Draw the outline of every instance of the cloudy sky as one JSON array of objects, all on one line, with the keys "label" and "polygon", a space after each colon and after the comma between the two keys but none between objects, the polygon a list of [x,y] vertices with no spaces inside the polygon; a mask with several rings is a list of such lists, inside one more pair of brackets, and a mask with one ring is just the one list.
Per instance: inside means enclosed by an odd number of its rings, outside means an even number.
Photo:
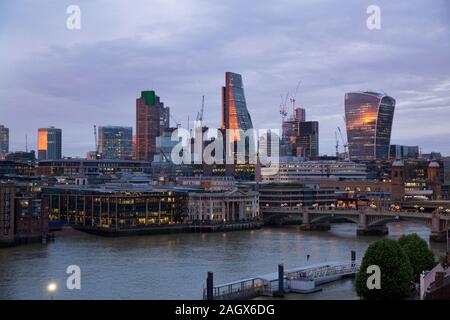
[{"label": "cloudy sky", "polygon": [[[82,156],[94,148],[93,125],[135,125],[135,100],[143,89],[155,89],[177,120],[186,126],[188,115],[192,120],[201,106],[201,96],[205,95],[205,121],[211,127],[218,127],[220,123],[220,89],[224,82],[224,71],[242,73],[248,107],[255,126],[259,128],[279,128],[281,120],[279,115],[280,95],[295,90],[298,80],[302,81],[297,94],[297,102],[306,109],[308,120],[320,120],[320,153],[334,154],[334,133],[338,125],[344,128],[343,115],[344,94],[349,91],[370,90],[384,91],[397,100],[391,143],[422,146],[423,152],[440,151],[450,156],[450,2],[446,0],[358,0],[340,1],[308,0],[247,1],[175,0],[90,1],[1,0],[0,8],[0,123],[10,127],[11,151],[24,150],[26,133],[31,150],[36,148],[37,128],[54,125],[63,129],[63,155],[68,156]],[[67,30],[66,25],[66,9],[73,3],[81,8],[81,30]],[[381,8],[381,30],[368,30],[366,8],[373,3]]]}]

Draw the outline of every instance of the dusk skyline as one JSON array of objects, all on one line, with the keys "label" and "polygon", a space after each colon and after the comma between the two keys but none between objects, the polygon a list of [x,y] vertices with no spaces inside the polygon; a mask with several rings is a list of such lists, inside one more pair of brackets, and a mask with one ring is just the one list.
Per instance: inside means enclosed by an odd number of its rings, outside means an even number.
[{"label": "dusk skyline", "polygon": [[[201,106],[201,97],[205,95],[204,123],[213,129],[221,126],[221,89],[225,71],[242,74],[248,109],[255,128],[281,128],[281,118],[279,114],[280,96],[293,91],[301,79],[296,103],[306,109],[307,120],[320,121],[320,154],[334,155],[334,133],[338,125],[344,130],[344,97],[346,92],[368,90],[385,92],[397,100],[390,144],[419,145],[424,152],[437,151],[450,155],[448,116],[450,109],[450,19],[450,4],[446,0],[429,2],[420,0],[401,3],[386,1],[347,1],[345,7],[334,1],[284,1],[282,6],[269,2],[254,4],[231,1],[213,5],[206,1],[135,1],[132,5],[116,1],[37,2],[29,1],[5,1],[0,4],[1,41],[7,44],[0,54],[3,75],[0,79],[0,123],[10,129],[10,151],[24,150],[27,133],[29,149],[37,150],[37,128],[54,126],[63,130],[63,155],[84,157],[86,152],[94,149],[93,125],[102,126],[111,125],[132,126],[135,134],[135,103],[141,91],[154,89],[171,110],[171,114],[185,127],[189,115],[192,122]],[[66,7],[75,3],[81,7],[81,30],[67,30],[66,25]],[[381,30],[367,30],[367,6],[375,4],[381,8]]]}]

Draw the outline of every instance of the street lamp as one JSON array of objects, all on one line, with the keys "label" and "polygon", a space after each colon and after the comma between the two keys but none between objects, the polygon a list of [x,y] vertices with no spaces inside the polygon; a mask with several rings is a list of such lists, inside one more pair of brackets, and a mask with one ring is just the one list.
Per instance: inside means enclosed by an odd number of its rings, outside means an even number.
[{"label": "street lamp", "polygon": [[56,290],[57,289],[57,285],[54,283],[50,283],[47,288],[47,289],[51,296],[51,300],[53,300],[53,294]]}]

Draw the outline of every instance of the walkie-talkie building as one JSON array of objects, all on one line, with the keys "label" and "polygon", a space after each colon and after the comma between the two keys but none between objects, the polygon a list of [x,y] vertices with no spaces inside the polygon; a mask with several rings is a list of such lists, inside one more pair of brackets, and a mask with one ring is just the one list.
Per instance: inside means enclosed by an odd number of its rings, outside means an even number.
[{"label": "walkie-talkie building", "polygon": [[369,92],[352,92],[345,95],[345,115],[348,143],[350,159],[355,160],[383,160],[389,158],[389,149],[392,125],[395,106],[395,99],[383,93]]}]

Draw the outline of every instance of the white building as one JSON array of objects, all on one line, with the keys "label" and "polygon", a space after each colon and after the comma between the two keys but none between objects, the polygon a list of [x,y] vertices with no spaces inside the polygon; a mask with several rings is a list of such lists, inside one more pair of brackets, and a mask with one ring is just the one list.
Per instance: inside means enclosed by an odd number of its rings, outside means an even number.
[{"label": "white building", "polygon": [[234,190],[223,192],[195,192],[189,193],[188,212],[188,219],[194,222],[203,221],[201,222],[224,223],[255,220],[259,218],[259,197],[257,192],[251,191],[244,191],[237,189],[232,189]]}]

